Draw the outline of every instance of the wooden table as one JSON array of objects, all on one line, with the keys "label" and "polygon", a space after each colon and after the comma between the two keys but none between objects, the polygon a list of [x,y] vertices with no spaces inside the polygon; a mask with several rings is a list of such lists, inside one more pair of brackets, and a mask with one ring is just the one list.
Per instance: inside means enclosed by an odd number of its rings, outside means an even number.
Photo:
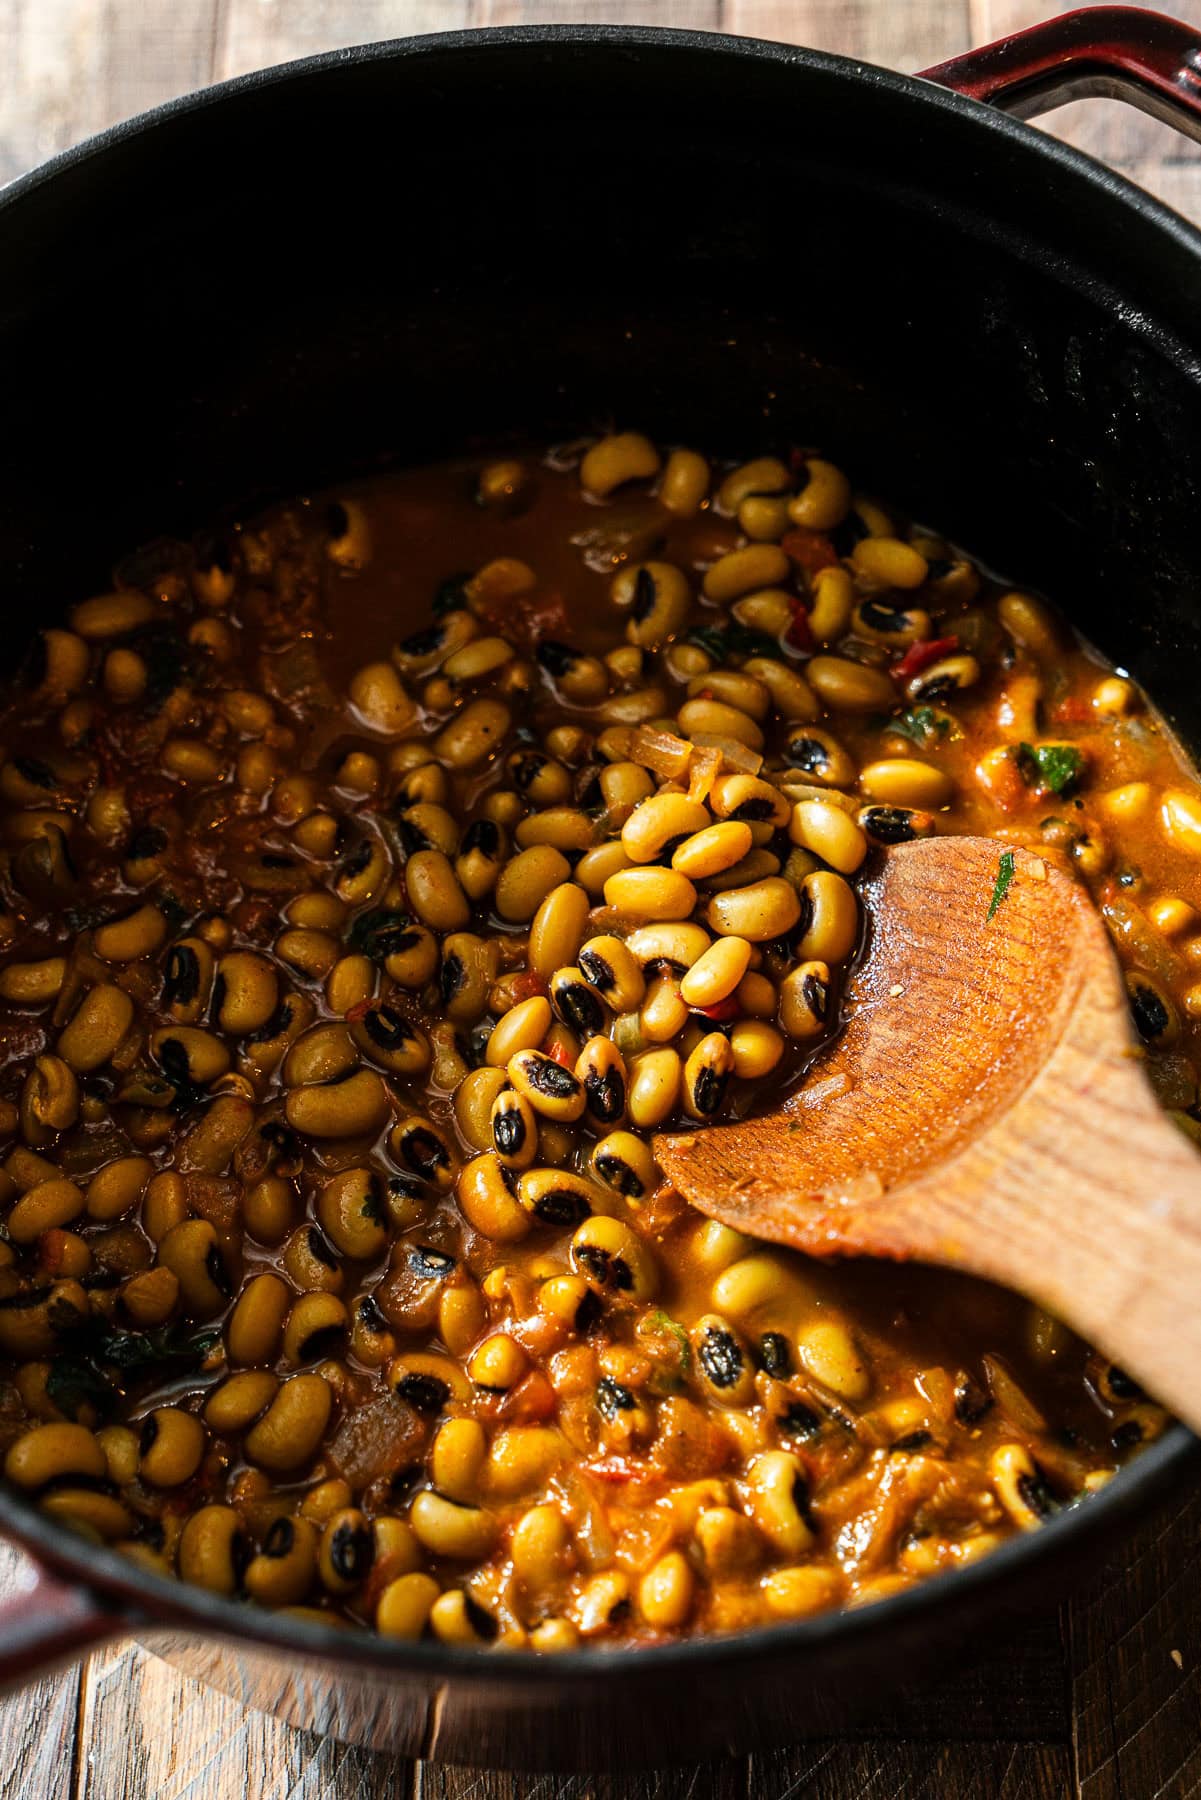
[{"label": "wooden table", "polygon": [[[110,1649],[0,1705],[0,1800],[438,1800],[774,1800],[936,1796],[944,1800],[1172,1800],[1201,1792],[1201,1631],[1197,1553],[1201,1537],[1201,1499],[1188,1499],[1146,1526],[1085,1591],[1007,1640],[982,1639],[977,1659],[953,1678],[894,1703],[855,1739],[808,1742],[792,1750],[634,1778],[516,1777],[410,1764],[293,1731],[207,1691],[138,1649]],[[340,45],[458,26],[558,20],[678,24],[799,42],[913,71],[1059,10],[1054,0],[108,0],[106,0],[0,0],[0,182],[118,118],[229,75]],[[1053,115],[1054,128],[1201,222],[1201,151],[1117,103],[1087,101]],[[1201,18],[1201,0],[1158,0],[1162,8]]]}]

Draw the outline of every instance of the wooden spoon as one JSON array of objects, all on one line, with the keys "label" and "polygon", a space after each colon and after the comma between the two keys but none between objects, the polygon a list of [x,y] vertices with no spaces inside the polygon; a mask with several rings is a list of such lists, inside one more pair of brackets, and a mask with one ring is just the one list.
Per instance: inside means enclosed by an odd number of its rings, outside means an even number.
[{"label": "wooden spoon", "polygon": [[872,927],[869,951],[849,985],[846,1029],[779,1110],[724,1126],[659,1138],[655,1149],[666,1177],[702,1212],[740,1231],[821,1256],[856,1254],[943,1264],[1016,1288],[1070,1325],[1201,1431],[1201,1155],[1164,1113],[1147,1081],[1121,974],[1101,920],[1083,890],[1036,855],[981,838],[941,837],[894,848],[864,895]]}]

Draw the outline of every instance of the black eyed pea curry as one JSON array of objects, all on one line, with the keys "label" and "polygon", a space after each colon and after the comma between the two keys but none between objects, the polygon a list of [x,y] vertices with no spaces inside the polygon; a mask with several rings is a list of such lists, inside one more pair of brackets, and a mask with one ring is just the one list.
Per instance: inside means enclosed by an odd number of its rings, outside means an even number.
[{"label": "black eyed pea curry", "polygon": [[396,1637],[560,1651],[734,1630],[867,1602],[974,1559],[1088,1496],[1165,1423],[1157,1407],[1048,1315],[984,1285],[918,1268],[819,1264],[752,1243],[691,1213],[656,1170],[654,1132],[730,1118],[800,1082],[814,1084],[864,927],[856,883],[887,845],[932,832],[992,833],[1004,845],[1035,846],[1086,884],[1113,931],[1153,1081],[1184,1129],[1196,1134],[1201,972],[1201,792],[1137,688],[1080,644],[1040,599],[1003,588],[934,532],[903,521],[808,451],[728,467],[626,432],[548,454],[398,474],[196,540],[153,544],[42,638],[0,712],[0,1448],[7,1480],[55,1518],[145,1567],[223,1594]]}]

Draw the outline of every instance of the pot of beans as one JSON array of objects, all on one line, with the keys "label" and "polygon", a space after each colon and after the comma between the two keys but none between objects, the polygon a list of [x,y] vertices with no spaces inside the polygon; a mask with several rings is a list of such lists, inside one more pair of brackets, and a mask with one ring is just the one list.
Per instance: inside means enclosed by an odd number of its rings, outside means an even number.
[{"label": "pot of beans", "polygon": [[1086,91],[1116,92],[1199,133],[1201,36],[1156,15],[1103,7],[1064,18],[918,79],[770,44],[620,28],[487,31],[367,47],[231,82],[77,148],[0,197],[6,411],[0,502],[6,617],[0,744],[0,1523],[40,1572],[1,1612],[5,1679],[128,1633],[248,1703],[342,1738],[460,1762],[535,1766],[688,1760],[821,1727],[1069,1577],[1187,1473],[1193,1441],[1145,1392],[1032,1300],[931,1268],[803,1259],[702,1218],[661,1178],[655,1137],[741,1118],[805,1085],[812,1105],[872,919],[865,886],[894,846],[937,833],[983,834],[1074,875],[1108,922],[1156,1091],[1185,1134],[1201,1135],[1201,779],[1192,765],[1201,643],[1201,238],[1165,208],[1017,118]]}]

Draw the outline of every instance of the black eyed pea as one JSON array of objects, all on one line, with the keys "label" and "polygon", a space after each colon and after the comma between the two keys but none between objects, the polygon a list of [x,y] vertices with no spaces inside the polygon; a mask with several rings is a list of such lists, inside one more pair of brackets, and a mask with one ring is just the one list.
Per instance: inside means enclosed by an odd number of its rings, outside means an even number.
[{"label": "black eyed pea", "polygon": [[10,964],[0,971],[0,998],[20,1006],[38,1006],[46,1004],[57,997],[62,987],[66,972],[66,958],[52,957],[39,960]]},{"label": "black eyed pea", "polygon": [[648,771],[639,764],[624,760],[617,760],[605,767],[600,773],[599,784],[605,808],[605,821],[610,831],[621,831],[636,808],[654,794],[654,784]]},{"label": "black eyed pea", "polygon": [[389,1135],[388,1145],[390,1154],[400,1167],[442,1192],[448,1192],[454,1185],[458,1164],[454,1148],[445,1132],[424,1116],[414,1115],[399,1122]]},{"label": "black eyed pea", "polygon": [[690,1117],[702,1121],[714,1119],[723,1104],[730,1079],[734,1072],[734,1054],[726,1037],[721,1032],[713,1032],[704,1036],[690,1054],[684,1067],[682,1091],[684,1107]]},{"label": "black eyed pea", "polygon": [[656,719],[664,719],[669,712],[670,704],[666,688],[654,685],[610,695],[599,708],[600,717],[610,724],[635,726]]},{"label": "black eyed pea", "polygon": [[481,697],[468,703],[442,730],[434,740],[433,749],[438,759],[454,771],[464,771],[476,768],[495,754],[509,729],[512,721],[511,709],[502,701],[491,697]]},{"label": "black eyed pea", "polygon": [[600,845],[584,853],[577,863],[574,872],[576,883],[595,901],[602,899],[604,884],[609,876],[632,865],[618,837]]},{"label": "black eyed pea", "polygon": [[315,1224],[307,1223],[300,1226],[288,1240],[283,1257],[284,1270],[293,1287],[302,1292],[322,1291],[340,1292],[346,1278],[333,1247],[321,1229]]},{"label": "black eyed pea", "polygon": [[352,1310],[349,1343],[351,1352],[358,1361],[368,1368],[380,1368],[395,1354],[396,1346],[394,1334],[388,1329],[387,1321],[372,1295],[361,1295]]},{"label": "black eyed pea", "polygon": [[[572,783],[570,773],[565,766],[536,748],[527,747],[516,751],[507,759],[507,769],[512,786],[529,807],[540,809],[561,807],[571,799]],[[541,647],[544,653],[556,647],[545,645]],[[574,652],[565,651],[565,655],[574,657]]]},{"label": "black eyed pea", "polygon": [[742,821],[754,827],[764,825],[777,829],[787,824],[790,810],[788,801],[773,784],[745,773],[719,775],[714,781],[709,797],[709,805],[717,819]]},{"label": "black eyed pea", "polygon": [[989,1459],[989,1473],[999,1501],[1014,1524],[1022,1531],[1029,1532],[1038,1529],[1055,1510],[1055,1504],[1042,1471],[1024,1445],[1016,1443],[998,1445]]},{"label": "black eyed pea", "polygon": [[637,919],[672,922],[686,920],[696,905],[697,897],[695,885],[686,877],[674,870],[650,866],[641,866],[620,871],[610,876],[604,884],[604,903],[620,912]]},{"label": "black eyed pea", "polygon": [[182,1486],[196,1474],[205,1452],[207,1440],[203,1425],[192,1415],[177,1408],[166,1407],[154,1410],[143,1420],[139,1442],[139,1479],[153,1487],[168,1488]]},{"label": "black eyed pea", "polygon": [[811,658],[806,667],[806,678],[821,701],[831,709],[857,713],[888,712],[896,702],[896,688],[887,673],[869,665],[833,655],[820,654]]},{"label": "black eyed pea", "polygon": [[721,1316],[710,1314],[702,1317],[692,1328],[690,1336],[698,1376],[703,1392],[723,1406],[739,1407],[748,1404],[754,1397],[754,1365],[748,1349],[737,1331]]},{"label": "black eyed pea", "polygon": [[646,985],[641,965],[638,959],[620,938],[603,935],[590,938],[579,950],[579,969],[584,978],[614,1012],[623,1013],[636,1009],[644,999]]},{"label": "black eyed pea", "polygon": [[477,1420],[470,1418],[456,1418],[445,1421],[439,1428],[430,1450],[430,1473],[435,1489],[453,1500],[468,1503],[478,1495],[480,1479],[487,1453],[487,1441],[482,1427]]},{"label": "black eyed pea", "polygon": [[230,1435],[245,1431],[266,1409],[279,1389],[279,1378],[268,1370],[246,1370],[231,1375],[214,1390],[205,1404],[203,1414],[205,1424],[217,1435]]},{"label": "black eyed pea", "polygon": [[918,608],[906,608],[875,597],[863,601],[855,608],[852,621],[854,631],[860,638],[898,648],[904,648],[920,640],[930,639],[932,632],[930,613]]},{"label": "black eyed pea", "polygon": [[774,1570],[764,1578],[760,1589],[771,1616],[782,1619],[793,1619],[809,1617],[837,1606],[843,1596],[843,1581],[839,1571],[816,1563]]},{"label": "black eyed pea", "polygon": [[34,1149],[48,1148],[60,1133],[70,1129],[79,1118],[79,1087],[74,1072],[61,1057],[54,1055],[37,1056],[23,1083],[19,1103],[19,1117],[22,1135],[27,1145]]},{"label": "black eyed pea", "polygon": [[485,1645],[496,1641],[500,1628],[497,1619],[467,1591],[462,1589],[452,1589],[442,1593],[431,1608],[429,1622],[436,1636],[443,1642],[465,1645]]},{"label": "black eyed pea", "polygon": [[537,646],[536,657],[538,664],[551,678],[565,700],[578,705],[589,705],[603,698],[608,691],[609,683],[604,663],[598,657],[581,654],[560,643],[544,640]]},{"label": "black eyed pea", "polygon": [[850,559],[856,574],[876,588],[914,589],[924,585],[928,575],[928,565],[925,557],[910,545],[895,537],[874,535],[860,539],[853,547]]},{"label": "black eyed pea", "polygon": [[457,879],[470,900],[478,902],[492,892],[508,853],[507,835],[501,825],[488,818],[478,818],[469,825],[462,839],[454,866]]},{"label": "black eyed pea", "polygon": [[[728,869],[708,878],[704,885],[711,895],[747,887],[763,879],[780,874],[781,870],[780,857],[764,848],[755,847],[739,862]],[[767,827],[752,827],[752,831],[764,831]]]},{"label": "black eyed pea", "polygon": [[469,1283],[447,1287],[441,1294],[438,1305],[438,1333],[452,1354],[462,1357],[479,1338],[485,1327],[486,1319],[486,1307],[480,1289]]},{"label": "black eyed pea", "polygon": [[784,935],[793,929],[801,915],[801,902],[792,884],[780,877],[768,877],[744,887],[731,889],[714,895],[706,911],[706,920],[710,927],[721,936],[738,936],[752,943],[764,942]]},{"label": "black eyed pea", "polygon": [[1018,646],[1038,658],[1049,661],[1057,657],[1062,651],[1061,638],[1051,611],[1034,597],[1014,590],[1003,595],[997,601],[997,615],[1005,631]]},{"label": "black eyed pea", "polygon": [[707,741],[711,738],[729,739],[757,752],[764,748],[763,733],[755,720],[735,706],[728,705],[719,700],[697,698],[684,701],[677,715],[678,729],[686,736],[698,741]]},{"label": "black eyed pea", "polygon": [[485,1060],[489,1067],[504,1068],[519,1051],[537,1048],[548,1034],[552,1020],[551,1002],[544,996],[535,994],[508,1009],[499,1020],[489,1036],[485,1052]]},{"label": "black eyed pea", "polygon": [[585,1638],[598,1635],[627,1613],[630,1603],[630,1579],[622,1570],[612,1569],[595,1574],[587,1580],[574,1603],[575,1621],[581,1635]]},{"label": "black eyed pea", "polygon": [[369,904],[379,896],[386,886],[392,872],[392,858],[383,842],[374,837],[365,836],[344,855],[338,863],[335,878],[335,894],[307,894],[299,896],[287,909],[288,921],[298,926],[332,930],[341,929],[340,907]]},{"label": "black eyed pea", "polygon": [[930,665],[910,679],[904,690],[907,699],[912,703],[926,702],[943,699],[961,690],[975,685],[980,679],[980,664],[973,655],[961,654],[944,658]]},{"label": "black eyed pea", "polygon": [[311,1522],[323,1528],[336,1513],[351,1507],[353,1495],[350,1484],[341,1477],[330,1477],[318,1482],[307,1490],[300,1502],[299,1513]]},{"label": "black eyed pea", "polygon": [[584,492],[596,498],[605,498],[617,488],[631,481],[652,479],[660,471],[661,461],[658,451],[648,438],[638,432],[623,432],[606,435],[592,445],[581,460],[579,471],[579,483]]},{"label": "black eyed pea", "polygon": [[380,1067],[394,1074],[417,1075],[424,1073],[431,1061],[430,1040],[422,1029],[407,1019],[400,1009],[386,1001],[375,1001],[360,1011],[349,1027],[352,1042]]},{"label": "black eyed pea", "polygon": [[247,1458],[262,1468],[273,1471],[290,1471],[309,1461],[322,1441],[331,1411],[333,1397],[329,1384],[318,1374],[299,1374],[284,1381],[267,1411],[245,1436],[244,1445]]},{"label": "black eyed pea", "polygon": [[750,824],[740,821],[726,820],[699,830],[677,845],[671,856],[671,867],[695,882],[705,880],[737,866],[752,849],[752,829]]},{"label": "black eyed pea", "polygon": [[670,453],[664,465],[657,496],[660,505],[679,517],[692,517],[700,510],[708,491],[710,479],[709,465],[699,453],[685,449],[676,449]]},{"label": "black eyed pea", "polygon": [[789,1557],[800,1556],[814,1543],[815,1533],[809,1502],[808,1486],[802,1466],[795,1455],[781,1450],[767,1450],[755,1457],[747,1470],[746,1501],[751,1518],[777,1553]]},{"label": "black eyed pea", "polygon": [[954,781],[944,771],[916,758],[893,758],[876,761],[864,767],[859,774],[859,789],[868,799],[890,807],[936,811],[948,804],[954,794]]},{"label": "black eyed pea", "polygon": [[498,1097],[509,1085],[505,1070],[482,1067],[467,1074],[458,1084],[454,1096],[455,1121],[459,1131],[473,1149],[482,1152],[493,1148],[493,1108]]},{"label": "black eyed pea", "polygon": [[630,813],[621,828],[621,842],[631,862],[639,864],[655,862],[679,842],[711,825],[711,816],[705,806],[677,793],[660,793],[641,800]]},{"label": "black eyed pea", "polygon": [[460,842],[460,827],[454,816],[445,807],[429,802],[417,802],[399,813],[397,821],[399,835],[408,855],[423,849],[438,849],[449,859],[454,859],[458,853]]},{"label": "black eyed pea", "polygon": [[101,1540],[110,1541],[129,1537],[134,1527],[133,1515],[121,1501],[113,1496],[85,1488],[59,1487],[38,1501],[39,1510],[53,1518],[60,1520],[72,1529]]},{"label": "black eyed pea", "polygon": [[631,645],[650,651],[657,650],[679,633],[686,624],[692,605],[692,590],[687,577],[682,570],[669,562],[650,561],[627,567],[615,577],[610,590],[614,603],[629,612],[625,635]]},{"label": "black eyed pea", "polygon": [[317,1563],[322,1585],[333,1594],[346,1594],[361,1586],[370,1574],[377,1558],[377,1547],[371,1524],[363,1512],[351,1506],[345,1506],[332,1513],[325,1523],[320,1540]]},{"label": "black eyed pea", "polygon": [[744,501],[751,497],[780,495],[793,486],[793,479],[788,466],[776,457],[759,457],[737,467],[722,480],[716,496],[718,508],[728,517],[736,516]]},{"label": "black eyed pea", "polygon": [[514,839],[521,850],[542,845],[553,847],[568,856],[578,855],[594,845],[598,828],[593,819],[578,807],[565,806],[549,808],[530,815],[518,824]]},{"label": "black eyed pea", "polygon": [[409,1515],[412,1528],[423,1548],[433,1555],[473,1561],[486,1557],[494,1546],[500,1526],[495,1515],[487,1509],[464,1504],[430,1490],[424,1490],[414,1498]]},{"label": "black eyed pea", "polygon": [[499,948],[495,940],[481,938],[469,932],[449,934],[443,941],[439,982],[442,1004],[447,1017],[459,1023],[473,1023],[487,1010],[490,990],[499,970]]},{"label": "black eyed pea", "polygon": [[540,1167],[528,1169],[519,1176],[517,1182],[518,1203],[538,1222],[557,1227],[573,1227],[592,1213],[598,1192],[588,1181],[566,1169]]},{"label": "black eyed pea", "polygon": [[[577,965],[555,969],[550,981],[550,1002],[558,1019],[577,1038],[587,1039],[606,1030],[607,1013],[600,996]],[[541,1037],[533,1040],[530,1048],[542,1041]]]},{"label": "black eyed pea", "polygon": [[754,590],[778,586],[786,582],[791,574],[791,564],[783,550],[776,544],[761,543],[728,552],[711,565],[702,580],[705,597],[719,604],[727,604]]},{"label": "black eyed pea", "polygon": [[529,1370],[529,1361],[525,1352],[512,1336],[500,1330],[488,1336],[472,1353],[467,1362],[467,1373],[476,1386],[490,1392],[503,1393],[515,1386]]},{"label": "black eyed pea", "polygon": [[405,880],[410,903],[421,921],[432,930],[442,932],[461,932],[470,922],[471,908],[447,856],[440,850],[422,850],[411,856],[405,867]]},{"label": "black eyed pea", "polygon": [[[739,1020],[730,1032],[729,1042],[734,1061],[734,1074],[738,1079],[757,1081],[769,1074],[781,1061],[785,1049],[783,1037],[772,1025],[759,1018]],[[774,993],[772,1001],[774,1011]]]},{"label": "black eyed pea", "polygon": [[807,726],[790,734],[783,746],[783,758],[789,768],[801,772],[809,781],[834,788],[848,788],[856,779],[856,764],[838,740],[827,731],[816,726]]},{"label": "black eyed pea", "polygon": [[152,1177],[146,1188],[142,1211],[142,1225],[148,1236],[157,1244],[161,1244],[169,1231],[189,1218],[189,1208],[184,1178],[175,1171],[164,1171]]},{"label": "black eyed pea", "polygon": [[228,1071],[231,1057],[225,1045],[209,1032],[186,1026],[172,1026],[152,1032],[150,1040],[152,1054],[168,1080],[177,1088],[209,1086]]},{"label": "black eyed pea", "polygon": [[366,511],[360,503],[347,499],[333,500],[327,505],[325,523],[326,527],[325,552],[327,559],[337,568],[347,574],[357,573],[370,563],[372,552],[372,538],[370,524]]},{"label": "black eyed pea", "polygon": [[803,485],[789,502],[789,515],[793,523],[807,530],[826,532],[838,525],[845,517],[851,506],[851,489],[846,477],[836,465],[819,458],[807,458],[804,465],[805,477]]},{"label": "black eyed pea", "polygon": [[95,596],[78,604],[71,611],[71,626],[79,637],[91,642],[124,635],[151,621],[155,612],[154,605],[146,595],[133,588]]},{"label": "black eyed pea", "polygon": [[682,1059],[674,1048],[663,1046],[640,1053],[630,1064],[627,1105],[631,1122],[638,1129],[650,1129],[664,1122],[675,1109],[679,1101],[683,1075]]},{"label": "black eyed pea", "polygon": [[285,1100],[285,1117],[289,1125],[303,1136],[320,1139],[338,1139],[373,1134],[383,1125],[390,1111],[388,1094],[378,1074],[369,1070],[361,1070],[340,1081],[292,1089]]},{"label": "black eyed pea", "polygon": [[572,1071],[538,1050],[531,1049],[519,1052],[511,1058],[506,1070],[509,1082],[516,1091],[523,1096],[538,1115],[562,1122],[572,1122],[580,1118],[585,1109],[586,1097],[583,1086]]},{"label": "black eyed pea", "polygon": [[865,1400],[872,1390],[872,1374],[850,1330],[838,1319],[818,1318],[801,1327],[797,1334],[796,1347],[801,1364],[812,1377],[843,1400],[853,1403]]},{"label": "black eyed pea", "polygon": [[524,1586],[534,1591],[543,1590],[569,1570],[571,1562],[571,1538],[566,1524],[556,1505],[547,1503],[531,1507],[514,1526],[510,1547],[515,1575]]},{"label": "black eyed pea", "polygon": [[690,921],[672,921],[643,926],[632,931],[626,940],[626,950],[641,967],[655,963],[667,963],[680,970],[690,968],[711,944],[710,936],[704,928]]},{"label": "black eyed pea", "polygon": [[157,907],[147,904],[124,916],[97,927],[93,934],[93,949],[105,961],[123,963],[154,955],[162,946],[167,936],[167,922]]},{"label": "black eyed pea", "polygon": [[678,1550],[673,1550],[660,1557],[641,1578],[638,1588],[638,1610],[647,1623],[658,1629],[676,1629],[686,1624],[691,1613],[695,1594],[695,1579],[686,1556]]},{"label": "black eyed pea", "polygon": [[386,1247],[388,1235],[381,1179],[376,1171],[367,1167],[357,1167],[342,1171],[329,1179],[322,1188],[317,1203],[317,1215],[323,1230],[338,1251],[355,1260],[374,1260]]},{"label": "black eyed pea", "polygon": [[230,1506],[209,1504],[190,1515],[184,1525],[179,1542],[179,1572],[182,1580],[229,1597],[237,1593],[248,1559],[248,1547],[238,1513]]},{"label": "black eyed pea", "polygon": [[96,1442],[100,1445],[105,1461],[108,1481],[117,1487],[125,1487],[136,1479],[139,1452],[137,1434],[126,1425],[105,1426],[95,1433]]},{"label": "black eyed pea", "polygon": [[659,1180],[657,1166],[649,1147],[633,1133],[620,1130],[610,1133],[596,1144],[591,1156],[591,1168],[596,1178],[626,1198],[636,1201],[643,1199],[653,1191]]},{"label": "black eyed pea", "polygon": [[34,1490],[51,1481],[73,1476],[98,1481],[106,1479],[107,1469],[104,1453],[95,1436],[81,1424],[51,1423],[36,1426],[13,1442],[6,1455],[4,1469],[6,1478],[22,1489]]},{"label": "black eyed pea", "polygon": [[289,1366],[296,1367],[338,1356],[345,1351],[350,1325],[349,1315],[343,1302],[333,1294],[326,1292],[310,1292],[296,1297],[289,1312],[283,1334],[283,1359]]},{"label": "black eyed pea", "polygon": [[492,1105],[490,1116],[490,1132],[491,1146],[504,1167],[515,1170],[525,1169],[533,1162],[538,1148],[538,1127],[536,1114],[525,1097],[506,1085],[497,1095]]},{"label": "black eyed pea", "polygon": [[159,1246],[159,1261],[178,1278],[183,1307],[189,1316],[202,1319],[211,1317],[226,1306],[234,1290],[234,1284],[214,1227],[204,1219],[186,1219],[167,1231]]},{"label": "black eyed pea", "polygon": [[597,1124],[605,1128],[617,1125],[625,1117],[629,1080],[628,1072],[622,1055],[611,1039],[604,1035],[594,1035],[585,1045],[576,1063],[574,1073],[584,1090],[586,1111]]},{"label": "black eyed pea", "polygon": [[[1164,986],[1142,970],[1129,970],[1125,976],[1125,985],[1133,1019],[1140,1038],[1145,1043],[1164,1047],[1176,1042],[1180,1032],[1180,1015],[1174,1002]],[[10,1214],[10,1231],[13,1225]]]},{"label": "black eyed pea", "polygon": [[353,954],[339,958],[327,976],[325,984],[326,1003],[330,1012],[344,1015],[374,996],[377,978],[375,967],[366,955]]},{"label": "black eyed pea", "polygon": [[410,1352],[396,1357],[386,1366],[385,1377],[389,1390],[416,1412],[430,1418],[436,1418],[452,1399],[457,1403],[467,1403],[471,1397],[471,1387],[459,1364],[437,1353]]},{"label": "black eyed pea", "polygon": [[24,1359],[47,1356],[58,1349],[63,1339],[82,1329],[90,1315],[88,1297],[78,1280],[72,1278],[55,1281],[48,1290],[43,1287],[26,1294],[13,1293],[6,1296],[0,1308],[0,1349],[14,1357]]},{"label": "black eyed pea", "polygon": [[681,996],[680,986],[676,976],[670,969],[662,969],[652,977],[643,1003],[638,1015],[640,1045],[668,1043],[678,1035],[688,1023],[689,1015],[688,1004]]},{"label": "black eyed pea", "polygon": [[802,848],[810,850],[831,867],[843,874],[849,874],[860,868],[867,851],[867,838],[857,820],[839,806],[815,799],[799,801],[793,808],[789,829],[790,840]]},{"label": "black eyed pea", "polygon": [[402,1640],[414,1640],[420,1638],[427,1625],[432,1609],[440,1594],[439,1585],[434,1578],[422,1572],[413,1571],[399,1576],[387,1584],[381,1593],[375,1609],[375,1628],[381,1637]]},{"label": "black eyed pea", "polygon": [[818,1036],[827,1028],[830,1012],[830,969],[823,961],[805,961],[793,968],[780,985],[780,1025],[790,1038],[802,1041]]},{"label": "black eyed pea", "polygon": [[532,1220],[519,1203],[500,1159],[494,1154],[483,1154],[467,1164],[461,1172],[457,1185],[457,1196],[460,1207],[471,1226],[493,1242],[515,1242],[525,1237],[531,1229]]},{"label": "black eyed pea", "polygon": [[543,1488],[556,1467],[570,1455],[569,1446],[560,1432],[537,1425],[513,1425],[498,1430],[491,1444],[484,1473],[485,1492],[494,1499],[510,1500]]},{"label": "black eyed pea", "polygon": [[606,1215],[595,1214],[580,1225],[573,1237],[570,1251],[572,1266],[602,1298],[614,1297],[634,1301],[650,1300],[658,1288],[658,1272],[653,1253],[631,1228],[620,1220]]},{"label": "black eyed pea", "polygon": [[252,1557],[245,1571],[244,1584],[246,1593],[261,1604],[272,1606],[289,1606],[301,1601],[310,1590],[317,1570],[319,1537],[315,1526],[302,1516],[292,1517],[282,1515],[275,1518],[264,1534],[258,1554]]},{"label": "black eyed pea", "polygon": [[872,805],[861,809],[857,815],[860,826],[872,841],[884,845],[892,845],[913,841],[933,835],[938,827],[934,815],[928,812],[890,806]]},{"label": "black eyed pea", "polygon": [[115,985],[101,984],[88,991],[58,1038],[57,1053],[77,1074],[93,1072],[109,1061],[133,1023],[134,1007],[131,998]]},{"label": "black eyed pea", "polygon": [[294,1185],[285,1178],[277,1175],[267,1175],[243,1190],[243,1222],[248,1233],[260,1243],[277,1244],[284,1239],[293,1225],[298,1205],[298,1199]]},{"label": "black eyed pea", "polygon": [[162,1005],[179,1024],[195,1024],[203,1015],[208,1005],[215,974],[216,961],[211,947],[199,935],[177,941],[168,952],[162,995]]},{"label": "black eyed pea", "polygon": [[565,856],[551,845],[539,844],[520,851],[505,865],[499,877],[495,892],[495,905],[501,917],[511,922],[523,922],[533,920],[543,902],[559,886],[570,882],[571,868]]},{"label": "black eyed pea", "polygon": [[236,951],[223,956],[218,965],[213,1001],[214,1020],[221,1030],[236,1036],[246,1036],[258,1031],[272,1018],[278,1003],[278,980],[274,969],[267,959],[252,952]]},{"label": "black eyed pea", "polygon": [[[251,1131],[255,1121],[255,1110],[251,1100],[237,1092],[222,1092],[207,1108],[197,1125],[184,1136],[179,1146],[177,1165],[181,1173],[221,1174],[228,1166],[238,1147]],[[230,1082],[240,1081],[240,1077],[230,1076]]]},{"label": "black eyed pea", "polygon": [[351,677],[348,690],[351,704],[361,724],[368,730],[382,736],[400,736],[412,725],[417,715],[416,705],[406,690],[395,667],[390,662],[380,661],[363,665]]},{"label": "black eyed pea", "polygon": [[684,1002],[690,1008],[705,1008],[713,1006],[733,994],[748,971],[753,953],[751,942],[737,935],[723,936],[710,945],[681,977],[678,990]]},{"label": "black eyed pea", "polygon": [[179,1279],[169,1270],[160,1266],[134,1274],[122,1284],[120,1292],[122,1309],[136,1326],[150,1328],[163,1324],[175,1310],[179,1297]]},{"label": "black eyed pea", "polygon": [[859,908],[854,892],[842,876],[832,871],[819,870],[808,874],[801,883],[799,928],[794,941],[794,952],[800,961],[819,960],[832,964],[843,961],[854,949],[859,933]]}]

